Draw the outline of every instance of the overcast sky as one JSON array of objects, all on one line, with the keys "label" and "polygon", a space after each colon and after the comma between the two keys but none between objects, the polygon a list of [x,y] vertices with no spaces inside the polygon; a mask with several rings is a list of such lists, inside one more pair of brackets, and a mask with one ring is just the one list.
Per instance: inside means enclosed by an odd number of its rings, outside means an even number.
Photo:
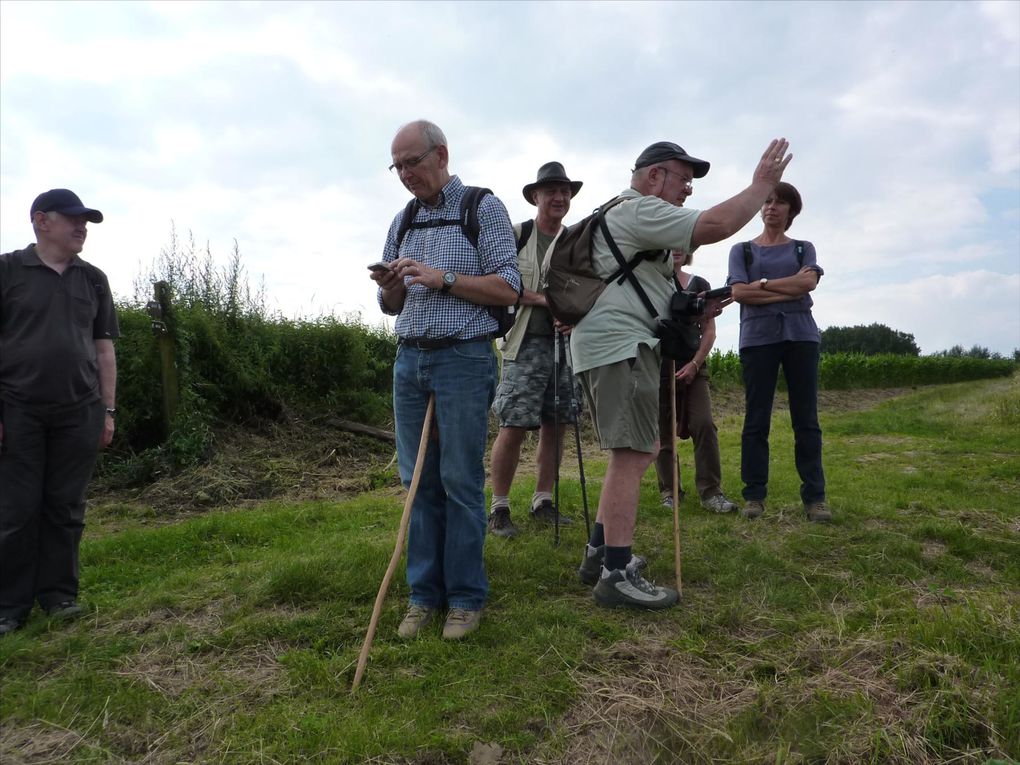
[{"label": "overcast sky", "polygon": [[[547,160],[562,161],[572,179],[585,181],[566,222],[573,222],[626,187],[636,155],[651,142],[670,139],[713,164],[709,176],[696,182],[688,207],[707,208],[746,187],[760,153],[774,136],[788,137],[794,157],[785,178],[801,190],[805,209],[789,233],[814,243],[826,275],[813,297],[820,327],[880,323],[913,335],[924,353],[977,344],[1008,355],[1020,345],[1020,2],[685,3],[375,2],[370,3],[26,2],[0,1],[0,252],[32,242],[28,211],[33,197],[50,187],[70,187],[107,218],[91,228],[83,256],[105,270],[119,299],[131,298],[135,279],[169,242],[171,225],[209,246],[218,262],[225,265],[235,238],[254,287],[264,278],[270,307],[290,318],[358,314],[371,325],[383,323],[365,265],[380,258],[387,225],[410,197],[387,168],[391,137],[402,123],[425,117],[442,126],[450,143],[451,169],[466,183],[491,187],[517,222],[534,214],[520,192]],[[694,270],[721,285],[730,246],[760,233],[757,219],[730,240],[698,250]],[[736,349],[738,313],[734,307],[719,318],[718,349]]]}]

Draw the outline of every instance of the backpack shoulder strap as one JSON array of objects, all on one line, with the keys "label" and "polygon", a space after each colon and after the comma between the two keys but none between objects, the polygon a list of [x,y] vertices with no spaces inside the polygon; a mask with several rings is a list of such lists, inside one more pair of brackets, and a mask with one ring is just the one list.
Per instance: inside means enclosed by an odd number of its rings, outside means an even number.
[{"label": "backpack shoulder strap", "polygon": [[534,219],[528,219],[521,224],[520,232],[516,239],[517,252],[520,253],[523,249],[530,239],[534,228]]},{"label": "backpack shoulder strap", "polygon": [[610,233],[603,213],[612,206],[621,201],[621,197],[597,210],[595,214],[601,231],[606,242],[619,265],[620,269],[605,281],[609,282],[617,278],[617,274],[622,274],[619,278],[621,282],[625,280],[629,281],[636,291],[642,303],[653,319],[658,318],[658,313],[638,280],[633,274],[633,270],[637,264],[646,257],[646,253],[636,253],[630,262],[626,261]]},{"label": "backpack shoulder strap", "polygon": [[749,279],[750,279],[750,267],[753,259],[753,255],[750,242],[746,240],[743,244],[743,254],[745,266],[745,270]]},{"label": "backpack shoulder strap", "polygon": [[804,252],[804,243],[798,240],[794,240],[795,249],[797,257],[798,264],[798,268],[803,268]]},{"label": "backpack shoulder strap", "polygon": [[412,198],[406,206],[396,236],[396,242],[398,251],[403,240],[413,221],[418,211],[420,204],[418,198]]},{"label": "backpack shoulder strap", "polygon": [[478,208],[485,195],[492,193],[490,189],[481,187],[467,186],[460,205],[460,221],[463,233],[472,245],[477,248],[480,231],[480,224],[478,218]]}]

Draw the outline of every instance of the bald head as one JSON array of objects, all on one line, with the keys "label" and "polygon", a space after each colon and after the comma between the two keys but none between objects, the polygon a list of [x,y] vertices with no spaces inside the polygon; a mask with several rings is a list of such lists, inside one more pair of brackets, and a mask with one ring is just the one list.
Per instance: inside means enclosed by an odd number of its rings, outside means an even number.
[{"label": "bald head", "polygon": [[402,183],[415,197],[429,205],[436,203],[443,188],[450,180],[448,169],[448,151],[446,137],[438,126],[426,120],[417,120],[401,127],[397,132],[391,145],[392,170],[398,174]]}]

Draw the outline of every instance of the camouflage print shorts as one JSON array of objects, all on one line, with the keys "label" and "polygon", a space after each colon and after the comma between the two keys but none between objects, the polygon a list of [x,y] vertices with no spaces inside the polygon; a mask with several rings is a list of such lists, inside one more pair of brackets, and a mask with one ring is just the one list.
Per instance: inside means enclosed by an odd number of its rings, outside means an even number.
[{"label": "camouflage print shorts", "polygon": [[[554,365],[553,337],[527,334],[524,338],[515,360],[503,360],[501,379],[492,408],[498,419],[501,427],[539,428],[542,423],[554,422],[555,390],[553,385]],[[561,352],[559,370],[559,404],[555,419],[560,423],[570,424],[576,420],[571,408],[571,385],[573,384],[574,401],[579,411],[581,403],[580,390],[570,371],[568,343],[564,342]]]}]

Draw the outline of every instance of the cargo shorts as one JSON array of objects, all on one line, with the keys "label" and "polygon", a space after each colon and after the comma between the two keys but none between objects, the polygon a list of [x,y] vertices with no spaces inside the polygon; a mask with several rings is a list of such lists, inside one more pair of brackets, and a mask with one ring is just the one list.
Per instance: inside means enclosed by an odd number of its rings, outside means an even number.
[{"label": "cargo shorts", "polygon": [[636,357],[581,372],[580,376],[583,389],[591,409],[597,437],[603,450],[622,448],[654,454],[659,451],[659,393],[660,359],[659,350],[642,343],[638,345]]},{"label": "cargo shorts", "polygon": [[571,370],[569,359],[569,344],[564,341],[559,361],[559,408],[555,406],[556,388],[554,384],[554,336],[525,334],[515,360],[503,360],[502,373],[492,408],[498,419],[500,427],[511,427],[537,429],[544,423],[573,424],[576,418],[571,405],[572,394],[579,412],[581,404],[581,395]]}]

